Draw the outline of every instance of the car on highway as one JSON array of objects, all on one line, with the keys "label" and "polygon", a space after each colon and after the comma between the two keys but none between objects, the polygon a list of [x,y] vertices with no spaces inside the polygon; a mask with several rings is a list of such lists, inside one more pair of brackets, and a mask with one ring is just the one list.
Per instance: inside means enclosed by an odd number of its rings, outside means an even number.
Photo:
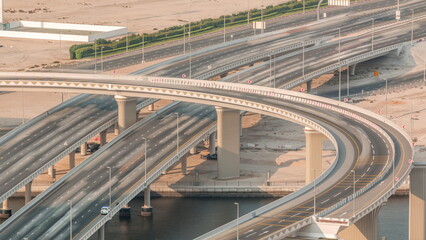
[{"label": "car on highway", "polygon": [[103,206],[101,209],[100,213],[102,214],[100,215],[107,215],[109,213],[110,209],[108,206]]}]

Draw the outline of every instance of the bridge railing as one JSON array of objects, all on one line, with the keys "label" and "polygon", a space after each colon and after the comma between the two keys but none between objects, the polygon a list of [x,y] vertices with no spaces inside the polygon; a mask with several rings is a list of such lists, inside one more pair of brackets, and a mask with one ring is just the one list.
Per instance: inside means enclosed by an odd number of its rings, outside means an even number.
[{"label": "bridge railing", "polygon": [[[11,188],[4,194],[0,197],[0,201],[5,200],[34,179],[45,171],[57,162],[65,157],[70,153],[74,151],[83,144],[101,132],[115,124],[118,121],[116,116],[95,129],[93,131],[86,135],[78,141],[70,145],[64,145],[64,150],[54,158],[35,171],[17,184]],[[11,130],[14,132],[9,132],[9,135],[6,134],[0,141],[4,142],[8,140],[14,133],[21,131],[29,126],[34,124],[49,115],[49,111],[47,111],[26,123],[20,126],[15,130]],[[137,109],[139,110],[151,104],[158,99],[147,99],[137,105]],[[50,111],[54,111],[63,107],[59,105],[50,110]],[[74,98],[69,101],[71,102],[78,101],[79,98]]]}]

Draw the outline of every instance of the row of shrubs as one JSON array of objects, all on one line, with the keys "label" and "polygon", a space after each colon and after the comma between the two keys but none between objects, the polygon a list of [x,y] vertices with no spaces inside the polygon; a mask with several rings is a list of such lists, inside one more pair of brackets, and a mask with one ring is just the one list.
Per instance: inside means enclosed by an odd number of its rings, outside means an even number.
[{"label": "row of shrubs", "polygon": [[[182,38],[184,34],[188,36],[188,31],[189,23],[183,25],[179,25],[163,29],[154,33],[139,35],[141,34],[135,34],[112,41],[110,40],[100,39],[96,40],[94,44],[80,44],[71,46],[69,50],[70,54],[70,59],[78,59],[90,57],[100,56],[101,50],[104,55],[121,52],[126,50],[126,44],[128,50],[137,48],[141,48],[144,40],[146,46],[156,43],[175,39]],[[294,12],[301,11],[303,7],[303,3],[300,1],[291,1],[275,6],[268,6],[263,11],[263,18],[266,19]],[[223,28],[224,26],[224,16],[216,18],[203,19],[195,22],[191,22],[191,35],[199,34]],[[225,16],[225,21],[226,27],[229,27],[243,24],[247,24],[247,11]],[[250,18],[250,22],[255,21],[259,21],[261,18],[261,9],[252,9],[249,14]],[[305,10],[314,9],[317,5],[319,0],[305,0]],[[323,4],[327,4],[325,0]]]}]

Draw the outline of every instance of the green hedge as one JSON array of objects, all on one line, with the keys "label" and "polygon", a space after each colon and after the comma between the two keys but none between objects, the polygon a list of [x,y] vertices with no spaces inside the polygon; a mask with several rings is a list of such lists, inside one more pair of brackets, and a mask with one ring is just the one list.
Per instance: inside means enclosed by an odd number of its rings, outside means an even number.
[{"label": "green hedge", "polygon": [[[69,50],[70,54],[70,59],[79,59],[87,57],[95,57],[95,52],[97,53],[96,57],[100,57],[101,48],[103,47],[102,54],[108,55],[125,51],[128,44],[128,50],[142,47],[142,35],[136,34],[132,34],[132,35],[113,41],[102,39],[96,40],[94,44],[81,44],[71,46]],[[225,17],[226,27],[230,27],[245,24],[247,23],[247,11],[230,15],[222,16],[218,18],[214,18],[203,19],[195,22],[191,22],[191,35],[196,35],[223,28],[224,26],[223,18]],[[185,33],[186,37],[188,34],[189,22],[184,25],[179,25],[166,28],[150,34],[144,34],[145,46],[160,42],[182,38]],[[301,11],[304,3],[295,1],[288,2],[274,6],[268,6],[264,9],[263,16],[264,19],[271,18],[290,13]],[[250,21],[259,21],[261,18],[261,9],[250,9]],[[315,9],[318,3],[318,0],[305,0],[305,9]],[[323,5],[325,5],[327,1],[324,1]]]}]

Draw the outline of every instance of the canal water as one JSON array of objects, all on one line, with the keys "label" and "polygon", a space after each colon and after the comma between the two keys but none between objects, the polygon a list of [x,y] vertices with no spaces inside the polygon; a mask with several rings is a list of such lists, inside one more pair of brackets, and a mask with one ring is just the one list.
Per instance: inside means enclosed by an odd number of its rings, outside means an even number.
[{"label": "canal water", "polygon": [[[236,207],[235,202],[238,202],[240,206],[240,213],[244,214],[276,199],[274,198],[154,198],[151,202],[154,208],[154,212],[153,217],[144,217],[140,216],[140,208],[143,204],[143,198],[136,198],[130,202],[132,217],[127,220],[119,219],[119,217],[115,217],[106,225],[105,234],[107,240],[167,240],[171,239],[176,240],[185,240],[192,239],[198,236],[232,220],[236,218]],[[386,236],[388,240],[404,240],[408,239],[408,197],[392,197],[382,209],[379,214],[378,237]],[[10,200],[10,206],[13,208],[23,206],[23,198],[17,199],[15,198]],[[93,237],[90,239],[97,239]]]}]

